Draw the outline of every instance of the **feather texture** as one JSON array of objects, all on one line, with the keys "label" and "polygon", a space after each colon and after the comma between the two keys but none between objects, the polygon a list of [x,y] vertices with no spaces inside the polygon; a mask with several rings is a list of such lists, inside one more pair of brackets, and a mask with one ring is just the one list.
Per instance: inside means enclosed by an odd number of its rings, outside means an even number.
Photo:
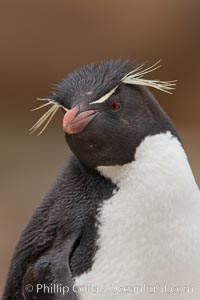
[{"label": "feather texture", "polygon": [[[103,103],[106,101],[114,94],[121,83],[135,85],[141,85],[155,88],[164,92],[171,94],[173,89],[174,89],[176,84],[176,80],[170,81],[166,81],[146,79],[143,76],[151,72],[152,72],[161,67],[160,62],[162,61],[160,60],[145,69],[143,63],[122,77],[118,84],[107,93],[97,100],[93,101],[89,103],[90,105],[98,103]],[[44,101],[48,102],[32,110],[35,111],[44,108],[47,106],[52,105],[32,127],[29,131],[31,134],[38,130],[42,125],[44,125],[41,131],[37,134],[39,135],[43,133],[58,110],[61,106],[65,111],[69,110],[54,100],[52,99],[45,98],[43,99],[39,98],[36,100]]]},{"label": "feather texture", "polygon": [[144,76],[145,75],[161,67],[160,62],[162,61],[160,60],[159,60],[151,66],[143,70],[144,64],[141,65],[136,68],[128,73],[123,77],[118,85],[109,92],[99,99],[95,101],[90,103],[91,104],[102,103],[109,99],[110,96],[115,93],[116,90],[121,83],[128,84],[140,85],[152,87],[154,88],[170,94],[173,92],[170,92],[174,89],[177,81],[176,80],[170,81],[153,80],[149,79],[145,79]]},{"label": "feather texture", "polygon": [[41,131],[39,131],[38,136],[43,133],[45,129],[46,129],[53,117],[61,106],[65,111],[69,111],[65,107],[51,99],[36,98],[38,99],[36,100],[42,101],[46,101],[48,102],[31,110],[33,111],[41,109],[49,105],[51,105],[51,106],[42,116],[29,130],[30,134],[34,133],[36,131],[44,124],[44,125]]}]

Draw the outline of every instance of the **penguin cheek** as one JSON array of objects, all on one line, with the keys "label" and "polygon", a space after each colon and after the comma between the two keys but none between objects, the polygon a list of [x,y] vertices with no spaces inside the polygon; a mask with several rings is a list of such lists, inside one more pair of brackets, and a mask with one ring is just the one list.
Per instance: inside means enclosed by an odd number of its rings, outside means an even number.
[{"label": "penguin cheek", "polygon": [[78,134],[66,134],[66,140],[71,150],[75,155],[80,160],[84,163],[89,166],[112,165],[114,160],[114,164],[120,164],[122,159],[126,159],[126,152],[127,148],[123,147],[124,143],[124,133],[122,133],[126,130],[126,126],[121,126],[118,120],[116,121],[99,114],[100,115],[96,117],[90,123],[85,130]]},{"label": "penguin cheek", "polygon": [[72,135],[66,134],[65,133],[65,138],[70,149],[77,157],[82,158],[86,158],[92,155],[95,150],[97,150],[98,146],[97,145],[96,140],[92,139],[88,137],[88,133],[87,135],[86,133],[87,128],[85,131],[79,134]]},{"label": "penguin cheek", "polygon": [[104,135],[102,134],[101,130],[98,130],[98,127],[96,123],[95,125],[95,121],[94,119],[85,130],[79,134],[70,135],[66,134],[65,133],[65,138],[68,145],[70,149],[75,155],[78,159],[88,166],[95,167],[102,164],[102,158],[105,158],[105,153],[108,145]]}]

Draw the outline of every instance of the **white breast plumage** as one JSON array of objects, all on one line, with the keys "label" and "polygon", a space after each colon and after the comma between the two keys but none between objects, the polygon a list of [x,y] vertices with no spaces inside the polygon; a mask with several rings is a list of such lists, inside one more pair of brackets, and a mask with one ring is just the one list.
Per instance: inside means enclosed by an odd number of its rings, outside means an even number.
[{"label": "white breast plumage", "polygon": [[96,253],[92,269],[74,280],[80,291],[80,300],[87,300],[95,299],[100,300],[124,299],[129,300],[135,299],[140,300],[151,299],[154,293],[157,300],[166,299],[170,295],[170,300],[177,299],[177,291],[181,299],[200,299],[200,194],[189,165],[184,151],[178,140],[169,133],[159,134],[145,139],[138,148],[133,162],[124,166],[104,167],[97,168],[103,175],[109,178],[119,186],[119,190],[114,193],[112,197],[104,202],[99,217],[99,236],[97,243],[99,249]]}]

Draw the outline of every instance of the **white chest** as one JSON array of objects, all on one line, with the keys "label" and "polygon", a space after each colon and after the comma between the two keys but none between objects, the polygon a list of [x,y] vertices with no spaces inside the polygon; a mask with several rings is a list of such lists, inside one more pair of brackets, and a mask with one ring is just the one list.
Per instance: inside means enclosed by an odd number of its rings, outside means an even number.
[{"label": "white chest", "polygon": [[[188,286],[194,288],[198,282],[199,288],[200,268],[200,195],[184,152],[177,140],[168,133],[149,137],[138,147],[134,162],[125,166],[107,167],[99,167],[100,172],[118,184],[119,188],[110,199],[104,202],[99,218],[99,236],[97,243],[99,249],[96,253],[92,269],[75,280],[76,284],[83,287],[80,296],[80,300],[101,299],[109,300],[116,299],[152,299],[152,293],[156,294],[158,299],[165,299],[166,295],[162,290],[178,285]],[[199,299],[200,293],[200,287],[197,298],[192,298],[190,294],[184,293],[180,299]],[[178,299],[171,297],[170,299]]]}]

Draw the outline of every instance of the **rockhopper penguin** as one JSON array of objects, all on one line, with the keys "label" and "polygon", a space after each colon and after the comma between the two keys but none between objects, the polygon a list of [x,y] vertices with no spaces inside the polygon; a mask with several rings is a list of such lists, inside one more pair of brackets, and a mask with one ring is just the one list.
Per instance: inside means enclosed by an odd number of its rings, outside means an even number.
[{"label": "rockhopper penguin", "polygon": [[67,143],[73,153],[53,186],[33,215],[23,232],[17,245],[13,256],[4,293],[3,300],[39,299],[100,300],[135,299],[139,300],[150,299],[200,299],[200,193],[194,178],[178,135],[174,126],[146,86],[151,86],[169,93],[175,83],[144,79],[144,75],[158,68],[158,63],[148,68],[137,66],[131,69],[127,62],[112,61],[86,66],[73,73],[56,86],[55,92],[47,100],[39,109],[50,105],[50,109],[43,116],[33,127],[32,131],[36,130],[46,121],[43,131],[59,108],[64,110],[63,127]]}]

